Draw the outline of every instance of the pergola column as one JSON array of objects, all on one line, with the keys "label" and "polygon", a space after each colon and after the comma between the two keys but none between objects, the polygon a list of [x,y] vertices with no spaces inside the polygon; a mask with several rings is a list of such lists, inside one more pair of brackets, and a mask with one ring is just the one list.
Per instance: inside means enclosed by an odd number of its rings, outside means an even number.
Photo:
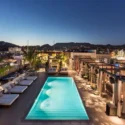
[{"label": "pergola column", "polygon": [[106,92],[106,79],[107,75],[104,71],[103,80],[103,92]]},{"label": "pergola column", "polygon": [[79,74],[81,78],[82,76],[82,69],[83,71],[82,67],[82,63],[84,62],[80,61],[80,65]]},{"label": "pergola column", "polygon": [[99,74],[99,93],[101,97],[102,89],[102,73],[104,72],[100,71]]},{"label": "pergola column", "polygon": [[85,62],[84,71],[84,72],[86,76],[87,65]]},{"label": "pergola column", "polygon": [[73,60],[72,58],[69,58],[69,68],[72,69],[74,68],[72,66]]},{"label": "pergola column", "polygon": [[117,110],[117,114],[120,118],[121,116],[121,112],[122,108],[121,101],[121,95],[122,85],[122,81],[120,80],[118,80],[118,99]]},{"label": "pergola column", "polygon": [[91,82],[91,67],[90,65],[89,74],[89,82]]},{"label": "pergola column", "polygon": [[123,82],[122,88],[123,100],[122,109],[122,113],[125,114],[125,82]]},{"label": "pergola column", "polygon": [[119,89],[118,91],[119,88],[119,83],[118,82],[120,81],[115,80],[114,89],[114,99],[115,105],[119,104],[117,103],[119,99],[118,98]]},{"label": "pergola column", "polygon": [[99,83],[99,74],[100,73],[96,74],[97,78],[97,90],[99,90],[99,86],[100,88]]},{"label": "pergola column", "polygon": [[92,65],[90,70],[91,74],[90,83],[92,86],[92,78],[93,68]]},{"label": "pergola column", "polygon": [[116,104],[115,93],[115,85],[117,83],[114,83],[113,85],[112,83],[113,91],[112,100],[113,104]]},{"label": "pergola column", "polygon": [[112,85],[113,90],[112,101],[115,106],[117,106],[118,98],[118,81],[114,78],[112,77],[110,78],[113,78],[113,82],[112,80],[110,81]]},{"label": "pergola column", "polygon": [[48,55],[48,68],[50,68],[50,55]]}]

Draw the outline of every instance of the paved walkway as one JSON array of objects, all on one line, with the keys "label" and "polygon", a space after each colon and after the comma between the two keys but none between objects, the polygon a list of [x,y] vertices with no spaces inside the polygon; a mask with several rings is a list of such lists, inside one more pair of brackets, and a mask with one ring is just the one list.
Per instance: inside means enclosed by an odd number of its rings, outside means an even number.
[{"label": "paved walkway", "polygon": [[39,72],[38,75],[38,79],[30,86],[28,88],[23,94],[20,94],[20,97],[11,105],[13,106],[6,108],[8,107],[0,107],[0,125],[89,125],[90,121],[61,121],[63,120],[59,121],[30,121],[25,120],[25,118],[38,94],[44,84],[44,83],[48,76],[47,75],[45,72]]},{"label": "paved walkway", "polygon": [[86,81],[80,78],[81,77],[76,77],[76,84],[79,91],[84,104],[85,104],[86,109],[90,119],[90,124],[93,125],[125,125],[125,119],[118,118],[117,116],[108,116],[105,114],[106,102],[110,101],[109,100],[105,98],[103,98],[94,94],[93,95],[94,91],[90,89],[89,85],[86,85]]},{"label": "paved walkway", "polygon": [[76,84],[80,93],[84,106],[85,104],[86,110],[90,119],[89,121],[26,121],[25,118],[36,98],[44,83],[47,78],[48,77],[46,73],[42,72],[39,72],[38,75],[38,79],[22,94],[20,96],[13,104],[12,106],[8,108],[0,107],[0,125],[125,125],[125,120],[120,119],[117,117],[110,117],[105,114],[105,108],[106,100],[99,97],[95,96],[91,93],[91,90],[87,90],[86,87],[85,85],[84,87],[84,82],[77,81]]}]

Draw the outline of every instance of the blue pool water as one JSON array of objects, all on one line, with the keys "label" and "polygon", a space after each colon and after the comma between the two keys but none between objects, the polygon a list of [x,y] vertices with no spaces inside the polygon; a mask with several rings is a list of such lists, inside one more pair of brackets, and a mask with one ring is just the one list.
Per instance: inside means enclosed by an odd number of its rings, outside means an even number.
[{"label": "blue pool water", "polygon": [[48,77],[48,78],[45,83],[39,94],[29,112],[27,116],[26,117],[27,120],[87,120],[89,119],[84,106],[82,102],[76,87],[74,80],[70,77]]}]

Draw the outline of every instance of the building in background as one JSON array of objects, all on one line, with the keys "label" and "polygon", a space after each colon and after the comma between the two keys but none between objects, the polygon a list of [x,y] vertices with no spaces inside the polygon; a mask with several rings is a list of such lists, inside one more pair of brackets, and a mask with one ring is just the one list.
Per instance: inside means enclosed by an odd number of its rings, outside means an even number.
[{"label": "building in background", "polygon": [[21,47],[9,47],[8,50],[9,52],[14,54],[21,53],[22,53],[22,51]]}]

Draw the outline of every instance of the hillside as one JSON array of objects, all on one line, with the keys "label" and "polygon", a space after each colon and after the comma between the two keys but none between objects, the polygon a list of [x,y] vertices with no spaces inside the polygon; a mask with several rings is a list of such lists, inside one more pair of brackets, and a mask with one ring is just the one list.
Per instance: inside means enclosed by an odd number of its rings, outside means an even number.
[{"label": "hillside", "polygon": [[0,41],[0,51],[8,51],[8,48],[11,47],[17,47],[19,46],[8,42]]}]

